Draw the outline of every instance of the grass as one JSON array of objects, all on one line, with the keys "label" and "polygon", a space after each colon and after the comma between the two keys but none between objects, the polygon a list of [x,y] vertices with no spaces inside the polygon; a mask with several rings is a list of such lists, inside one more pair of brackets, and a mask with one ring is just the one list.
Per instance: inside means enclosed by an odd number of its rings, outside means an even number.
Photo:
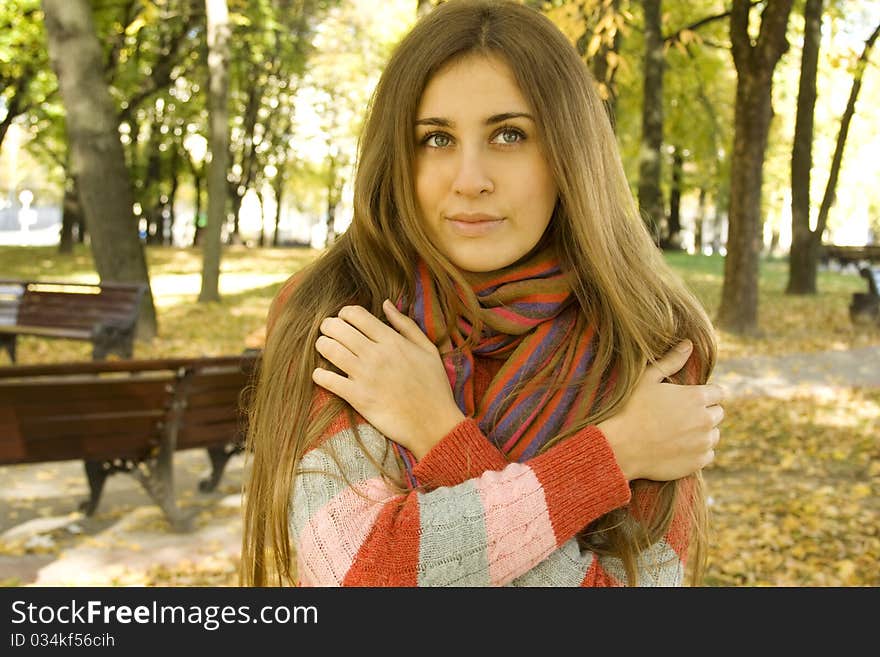
[{"label": "grass", "polygon": [[[135,357],[142,358],[236,354],[259,342],[269,304],[284,280],[318,254],[311,249],[249,249],[243,246],[225,248],[221,264],[220,285],[221,302],[198,303],[202,265],[201,252],[195,249],[151,247],[147,249],[147,258],[160,335],[151,341],[138,340],[135,345]],[[53,247],[0,247],[0,278],[12,278],[93,283],[99,281],[90,253],[83,247],[78,247],[73,255],[59,256]],[[90,359],[91,347],[89,343],[64,340],[48,340],[23,336],[19,338],[18,359],[20,363],[59,362]],[[4,351],[0,356],[0,364],[9,360]]]},{"label": "grass", "polygon": [[[818,294],[809,296],[785,295],[788,276],[788,264],[786,259],[774,258],[764,260],[760,263],[758,325],[759,337],[743,337],[715,328],[719,346],[718,360],[756,355],[777,355],[787,353],[809,353],[828,350],[841,350],[870,345],[880,345],[880,327],[854,326],[849,317],[848,309],[853,293],[868,291],[865,279],[851,272],[819,271],[817,280]],[[675,253],[666,255],[667,261],[696,295],[714,321],[720,304],[724,275],[724,258],[720,256],[693,256]]]}]

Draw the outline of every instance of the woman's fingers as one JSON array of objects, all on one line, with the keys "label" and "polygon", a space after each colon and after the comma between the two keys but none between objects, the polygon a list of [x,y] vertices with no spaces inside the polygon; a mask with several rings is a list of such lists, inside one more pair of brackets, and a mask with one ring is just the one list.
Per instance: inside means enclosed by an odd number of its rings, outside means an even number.
[{"label": "woman's fingers", "polygon": [[348,348],[336,340],[323,335],[319,336],[315,344],[316,350],[330,362],[349,375],[353,375],[357,362],[357,356],[351,352]]},{"label": "woman's fingers", "polygon": [[343,346],[354,355],[360,355],[367,349],[373,345],[373,341],[360,330],[342,318],[336,317],[328,317],[321,322],[320,329],[322,334],[334,340]]},{"label": "woman's fingers", "polygon": [[724,412],[723,408],[719,405],[715,405],[708,407],[712,423],[711,427],[716,427],[720,424],[724,417]]},{"label": "woman's fingers", "polygon": [[649,366],[646,371],[655,381],[659,382],[673,375],[682,369],[690,356],[693,346],[690,340],[684,340],[662,357]]},{"label": "woman's fingers", "polygon": [[399,333],[395,330],[384,323],[362,306],[355,305],[353,306],[345,306],[340,309],[337,316],[359,331],[365,336],[374,342],[379,342],[390,339]]},{"label": "woman's fingers", "polygon": [[375,343],[394,339],[399,335],[424,348],[436,348],[414,320],[400,312],[389,300],[384,300],[383,309],[390,322],[390,327],[381,321],[362,306],[346,306],[340,309],[337,317],[326,318],[321,325],[322,333],[336,340],[358,356]]},{"label": "woman's fingers", "polygon": [[716,384],[705,384],[699,387],[703,394],[703,401],[706,406],[710,406],[719,404],[724,400],[725,394],[725,389]]},{"label": "woman's fingers", "polygon": [[427,348],[435,348],[435,346],[415,321],[398,310],[391,301],[386,299],[382,306],[385,313],[392,325],[406,338],[418,345]]},{"label": "woman's fingers", "polygon": [[316,368],[312,374],[312,379],[314,383],[324,388],[337,395],[354,406],[357,402],[355,398],[353,384],[349,379],[333,372],[322,368]]},{"label": "woman's fingers", "polygon": [[367,367],[384,353],[387,360],[387,349],[382,348],[383,343],[386,347],[402,337],[419,347],[437,352],[436,348],[413,320],[399,312],[387,299],[383,304],[383,310],[388,317],[391,326],[385,324],[361,306],[345,306],[339,311],[338,316],[325,318],[320,325],[321,335],[316,339],[315,348],[322,356],[349,376],[357,376],[357,367],[362,366]]}]

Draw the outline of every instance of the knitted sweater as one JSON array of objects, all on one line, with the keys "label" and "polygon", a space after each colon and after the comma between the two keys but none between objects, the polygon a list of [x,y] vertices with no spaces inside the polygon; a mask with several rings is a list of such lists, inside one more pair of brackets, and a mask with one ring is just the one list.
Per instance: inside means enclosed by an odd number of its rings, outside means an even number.
[{"label": "knitted sweater", "polygon": [[[631,500],[631,491],[602,432],[592,425],[524,463],[509,463],[470,417],[462,421],[418,462],[413,471],[422,487],[418,490],[396,495],[383,480],[376,462],[393,471],[399,467],[386,438],[360,416],[356,416],[363,446],[359,444],[344,413],[331,424],[319,444],[304,455],[294,482],[290,525],[297,561],[297,571],[301,586],[613,586],[627,584],[621,560],[581,549],[574,535],[605,513],[628,504],[631,513],[642,513],[651,506],[647,500]],[[690,526],[687,518],[686,495],[665,538],[639,555],[638,585],[680,586],[682,582]],[[474,385],[481,397],[502,361],[476,358]],[[316,404],[325,404],[330,394],[318,388]]]}]

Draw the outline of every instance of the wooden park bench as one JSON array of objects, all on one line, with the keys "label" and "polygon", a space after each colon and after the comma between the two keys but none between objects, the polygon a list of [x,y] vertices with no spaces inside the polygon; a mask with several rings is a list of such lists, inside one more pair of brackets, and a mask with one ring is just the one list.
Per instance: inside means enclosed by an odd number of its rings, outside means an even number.
[{"label": "wooden park bench", "polygon": [[864,266],[874,264],[880,264],[880,244],[857,246],[848,246],[829,244],[822,244],[819,253],[820,262],[827,265],[833,261],[842,267],[849,265]]},{"label": "wooden park bench", "polygon": [[873,323],[880,326],[880,266],[865,266],[860,269],[860,273],[868,282],[868,293],[854,292],[849,308],[849,313],[851,320],[854,324]]},{"label": "wooden park bench", "polygon": [[131,358],[136,326],[142,300],[147,289],[145,283],[112,283],[88,284],[0,279],[0,348],[6,349],[12,361],[16,361],[16,344],[18,335],[91,341],[93,346],[92,358],[97,361],[114,352],[123,358]]},{"label": "wooden park bench", "polygon": [[254,350],[238,356],[177,359],[125,360],[0,367],[0,465],[76,460],[83,460],[91,496],[79,506],[88,515],[95,513],[107,476],[122,471],[135,477],[161,509],[175,530],[187,529],[188,524],[175,503],[173,452],[183,449],[206,448],[211,462],[211,475],[198,484],[203,493],[215,490],[229,458],[243,448],[247,420],[242,399],[258,361],[259,353]]}]

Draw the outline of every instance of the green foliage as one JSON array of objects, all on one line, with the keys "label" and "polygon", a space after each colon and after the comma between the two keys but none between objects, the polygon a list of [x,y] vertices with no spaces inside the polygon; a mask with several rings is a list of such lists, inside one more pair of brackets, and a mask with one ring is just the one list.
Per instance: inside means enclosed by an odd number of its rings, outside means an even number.
[{"label": "green foliage", "polygon": [[[22,109],[26,109],[39,99],[42,88],[33,89],[32,85],[39,80],[44,85],[46,80],[39,75],[48,68],[48,63],[39,0],[5,0],[0,6],[0,106],[5,114],[16,101],[21,104]],[[6,118],[0,114],[0,119]]]},{"label": "green foliage", "polygon": [[[229,195],[239,198],[248,189],[261,191],[264,182],[279,183],[286,200],[314,215],[321,213],[328,199],[339,195],[350,179],[364,106],[394,42],[415,20],[417,3],[403,0],[378,5],[367,0],[308,0],[293,4],[275,0],[229,0],[233,30],[230,78],[230,125],[232,164],[229,173]],[[201,164],[185,144],[188,135],[207,135],[204,93],[206,85],[204,7],[193,0],[93,2],[93,18],[105,50],[106,76],[117,104],[135,195],[145,214],[169,202],[173,193],[185,206],[192,206],[194,176],[201,176]],[[665,126],[664,197],[669,198],[672,168],[668,158],[673,145],[685,154],[683,211],[687,222],[699,190],[707,190],[709,214],[726,212],[733,116],[735,77],[729,50],[729,19],[722,16],[730,4],[716,0],[663,0],[663,31],[667,38],[664,104]],[[24,110],[18,121],[29,132],[28,150],[44,170],[33,176],[61,188],[67,163],[63,111],[47,59],[39,0],[8,0],[0,5],[0,41],[0,122],[18,97]],[[536,3],[590,57],[607,56],[617,97],[616,126],[628,179],[636,189],[641,134],[643,33],[641,3],[630,0],[556,0]],[[853,63],[879,10],[868,0],[827,0],[817,105],[813,203],[821,198]],[[876,162],[870,144],[877,135],[880,81],[872,64],[866,73],[845,156],[837,199],[830,218],[832,228],[877,222]],[[789,29],[790,49],[777,68],[772,129],[765,168],[765,217],[772,229],[786,233],[790,157],[800,51],[801,7],[796,5]],[[616,53],[607,49],[616,38],[620,44]]]}]

